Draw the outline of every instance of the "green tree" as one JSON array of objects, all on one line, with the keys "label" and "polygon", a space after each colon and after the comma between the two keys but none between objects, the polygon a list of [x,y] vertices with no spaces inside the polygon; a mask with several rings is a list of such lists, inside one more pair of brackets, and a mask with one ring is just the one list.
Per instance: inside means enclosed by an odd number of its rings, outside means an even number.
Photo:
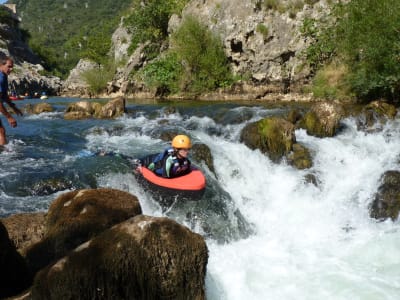
[{"label": "green tree", "polygon": [[133,5],[132,12],[124,18],[124,25],[129,28],[132,34],[132,42],[129,51],[132,52],[136,49],[139,44],[144,42],[159,43],[167,38],[168,34],[168,23],[172,14],[176,13],[180,14],[184,6],[189,0],[134,0]]},{"label": "green tree", "polygon": [[338,12],[339,17],[337,26],[338,48],[350,70],[351,70],[348,79],[353,90],[360,97],[367,99],[371,99],[381,97],[386,97],[393,100],[398,100],[400,93],[400,1],[396,0],[353,0],[342,6]]},{"label": "green tree", "polygon": [[66,77],[71,69],[76,65],[80,58],[87,57],[92,59],[100,63],[104,62],[104,54],[108,53],[112,33],[117,27],[122,15],[126,13],[128,9],[132,4],[132,0],[68,0],[64,1],[44,0],[9,0],[8,3],[15,3],[17,6],[17,12],[22,17],[20,25],[22,29],[29,31],[28,42],[33,51],[41,57],[47,70],[56,76]]}]

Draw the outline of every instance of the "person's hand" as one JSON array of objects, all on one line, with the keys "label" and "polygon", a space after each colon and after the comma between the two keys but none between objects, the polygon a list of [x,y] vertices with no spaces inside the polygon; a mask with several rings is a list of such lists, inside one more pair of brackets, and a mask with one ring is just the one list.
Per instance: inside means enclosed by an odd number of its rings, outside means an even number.
[{"label": "person's hand", "polygon": [[16,114],[20,116],[24,116],[23,115],[22,111],[15,106],[14,105],[13,109]]},{"label": "person's hand", "polygon": [[7,118],[7,119],[11,127],[13,127],[13,128],[17,126],[17,122],[16,121],[13,117],[11,117]]},{"label": "person's hand", "polygon": [[11,107],[15,113],[19,116],[22,116],[23,114],[21,110],[17,107],[15,105],[13,102],[14,106],[13,104]]}]

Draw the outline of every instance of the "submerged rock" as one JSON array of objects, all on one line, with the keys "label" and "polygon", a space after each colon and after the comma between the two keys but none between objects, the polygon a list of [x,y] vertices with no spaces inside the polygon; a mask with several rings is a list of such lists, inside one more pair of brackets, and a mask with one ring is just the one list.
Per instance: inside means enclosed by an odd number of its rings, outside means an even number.
[{"label": "submerged rock", "polygon": [[54,108],[48,103],[39,103],[34,105],[30,104],[27,104],[24,108],[25,112],[32,114],[38,114],[46,112],[53,112],[54,110]]},{"label": "submerged rock", "polygon": [[302,145],[297,143],[293,144],[293,151],[288,155],[288,159],[289,163],[298,169],[307,169],[312,167],[312,160],[311,155],[308,149]]},{"label": "submerged rock", "polygon": [[205,299],[205,280],[208,251],[206,243],[202,237],[170,219],[140,215],[117,225],[78,247],[67,256],[37,274],[32,290],[32,299],[163,299],[193,299],[200,300]]}]

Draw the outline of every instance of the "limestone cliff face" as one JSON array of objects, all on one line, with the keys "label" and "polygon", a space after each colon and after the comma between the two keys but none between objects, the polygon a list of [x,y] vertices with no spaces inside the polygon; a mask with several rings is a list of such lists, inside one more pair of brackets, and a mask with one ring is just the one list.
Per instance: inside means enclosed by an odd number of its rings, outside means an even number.
[{"label": "limestone cliff face", "polygon": [[[326,0],[315,1],[315,5],[305,4],[293,10],[293,0],[283,0],[278,2],[287,9],[268,9],[262,0],[192,0],[187,4],[182,13],[182,18],[176,15],[172,16],[169,22],[169,32],[173,33],[178,27],[185,16],[192,15],[197,17],[208,26],[211,30],[219,35],[224,45],[226,54],[230,61],[233,71],[250,79],[240,89],[252,97],[262,98],[269,93],[287,93],[300,91],[302,86],[310,81],[311,73],[305,60],[304,51],[311,43],[301,35],[301,28],[306,17],[318,19],[327,15],[330,11],[330,1]],[[127,30],[121,25],[113,34],[111,55],[115,57],[116,61],[126,61],[125,66],[119,67],[113,81],[109,83],[108,94],[117,95],[132,95],[145,94],[146,88],[143,84],[132,80],[130,74],[134,70],[140,69],[146,62],[146,58],[140,46],[131,56],[127,54],[130,37]]]},{"label": "limestone cliff face", "polygon": [[4,23],[0,23],[0,51],[12,57],[14,61],[14,70],[9,77],[9,83],[11,91],[15,92],[20,95],[27,93],[32,94],[36,92],[45,92],[53,95],[58,94],[61,86],[61,80],[57,77],[48,77],[40,75],[40,71],[44,70],[40,60],[32,51],[24,41],[22,34],[18,26],[18,22],[16,19],[14,22]]},{"label": "limestone cliff face", "polygon": [[301,35],[300,29],[305,18],[319,18],[330,11],[325,0],[319,1],[313,5],[304,4],[303,8],[295,10],[289,8],[290,1],[279,1],[286,9],[279,10],[263,7],[263,1],[222,0],[204,0],[202,1],[191,1],[184,10],[183,16],[188,15],[196,16],[208,25],[210,29],[219,34],[225,45],[225,51],[231,62],[234,71],[238,74],[249,74],[253,82],[260,84],[268,84],[277,85],[284,93],[289,91],[297,84],[307,82],[310,75],[310,71],[305,63],[304,51],[310,43]]}]

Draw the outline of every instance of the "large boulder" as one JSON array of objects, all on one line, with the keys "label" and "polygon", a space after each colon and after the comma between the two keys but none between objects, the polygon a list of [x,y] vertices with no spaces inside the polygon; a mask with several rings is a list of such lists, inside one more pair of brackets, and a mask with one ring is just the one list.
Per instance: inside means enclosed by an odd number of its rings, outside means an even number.
[{"label": "large boulder", "polygon": [[116,118],[122,116],[126,111],[126,109],[125,98],[121,97],[117,97],[107,102],[99,111],[95,111],[94,117],[105,119],[110,118]]},{"label": "large boulder", "polygon": [[81,245],[67,256],[37,274],[32,290],[32,299],[113,299],[187,299],[200,300],[205,299],[205,280],[208,252],[206,244],[202,236],[192,232],[186,227],[181,225],[170,219],[140,215],[123,222],[104,232],[93,239]]},{"label": "large boulder", "polygon": [[340,127],[340,122],[345,115],[345,111],[342,105],[334,102],[319,102],[312,106],[309,112],[307,112],[299,123],[299,127],[307,130],[307,134],[318,137],[333,137],[337,132]]},{"label": "large boulder", "polygon": [[36,213],[25,213],[15,214],[2,219],[0,219],[6,227],[10,238],[18,251],[23,255],[25,255],[27,250],[34,244],[37,243],[44,237],[46,221],[46,213],[42,212],[38,212]]},{"label": "large boulder", "polygon": [[121,97],[117,97],[110,100],[105,104],[103,105],[97,102],[85,101],[79,101],[68,105],[64,115],[64,119],[71,120],[75,120],[91,118],[100,118],[104,119],[115,118],[122,116],[126,110],[125,98]]},{"label": "large boulder", "polygon": [[379,188],[374,200],[371,204],[370,209],[370,217],[378,219],[386,219],[390,218],[394,220],[398,219],[400,208],[400,171],[386,171],[382,177],[382,183]]},{"label": "large boulder", "polygon": [[17,251],[13,243],[10,239],[6,228],[1,221],[0,223],[0,299],[15,295],[29,287],[32,281],[32,277],[23,258]]},{"label": "large boulder", "polygon": [[43,239],[38,243],[32,246],[27,252],[26,257],[31,268],[35,272],[47,265],[52,261],[61,257],[74,248],[112,226],[129,218],[142,213],[140,203],[136,197],[126,192],[113,189],[104,189],[82,190],[72,191],[61,195],[52,203],[48,211],[47,218],[46,231]]},{"label": "large boulder", "polygon": [[269,117],[256,122],[248,124],[241,132],[240,141],[250,148],[253,149],[258,149],[263,153],[267,154],[272,161],[278,162],[285,156],[291,152],[293,145],[296,141],[294,132],[295,128],[293,124],[281,118],[275,117]]}]

